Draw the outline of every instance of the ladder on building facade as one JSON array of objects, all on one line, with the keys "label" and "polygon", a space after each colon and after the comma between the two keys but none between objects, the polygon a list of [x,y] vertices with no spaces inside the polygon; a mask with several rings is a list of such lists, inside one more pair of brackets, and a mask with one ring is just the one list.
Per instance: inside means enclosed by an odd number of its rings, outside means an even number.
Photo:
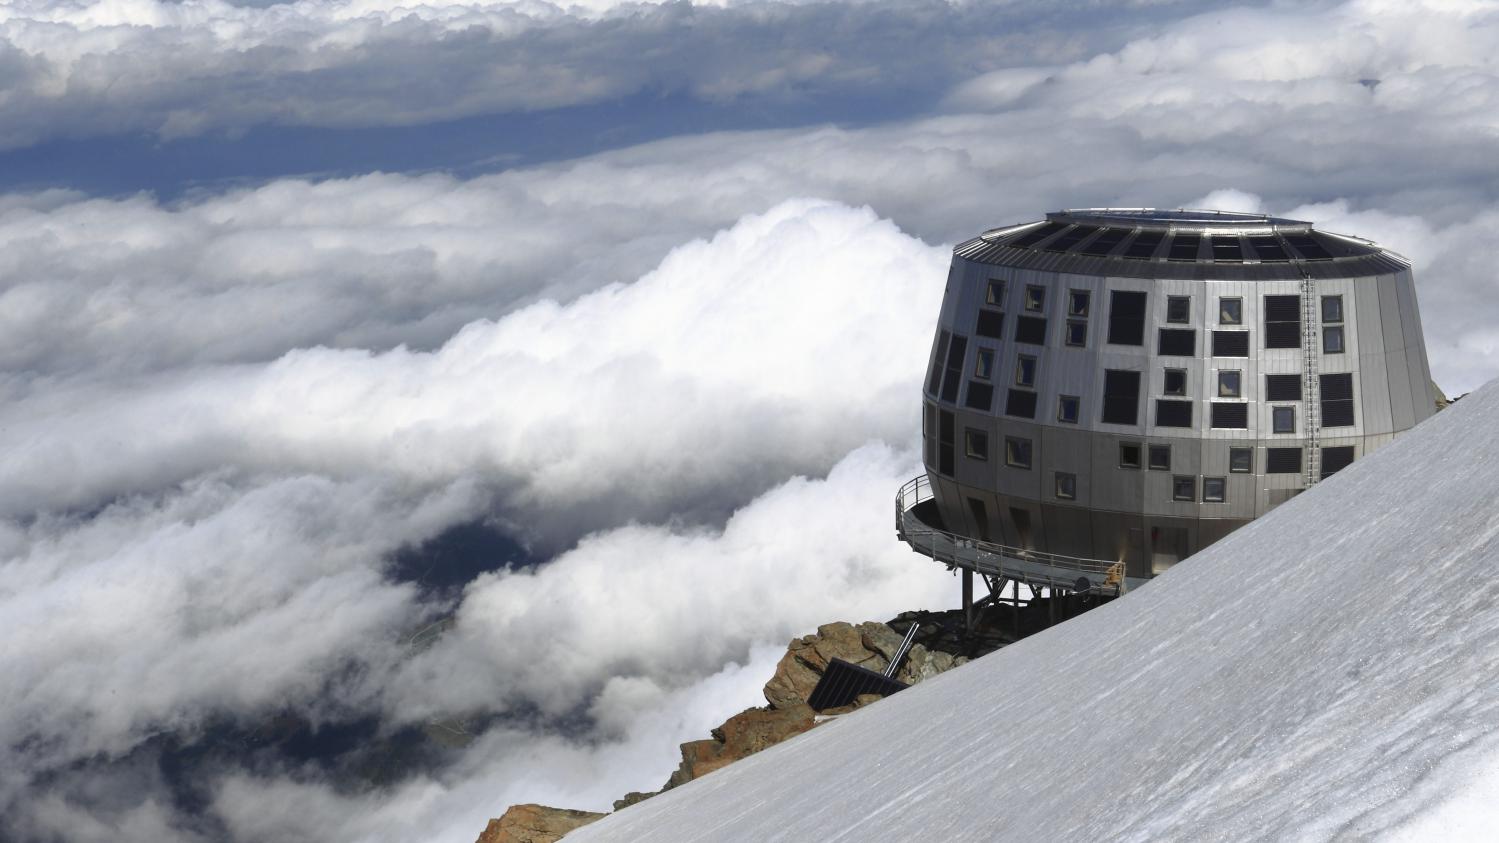
[{"label": "ladder on building facade", "polygon": [[1320,478],[1320,385],[1318,367],[1319,354],[1318,303],[1315,280],[1303,269],[1300,287],[1302,303],[1303,397],[1305,439],[1307,444],[1305,458],[1305,487],[1309,488],[1317,483]]}]

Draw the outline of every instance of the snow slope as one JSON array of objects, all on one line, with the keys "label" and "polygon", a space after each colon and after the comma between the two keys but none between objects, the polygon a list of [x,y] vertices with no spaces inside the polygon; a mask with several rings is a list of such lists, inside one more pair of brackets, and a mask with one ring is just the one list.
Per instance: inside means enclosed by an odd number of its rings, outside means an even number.
[{"label": "snow slope", "polygon": [[1130,596],[567,836],[568,843],[595,841],[1063,840],[1452,839],[1499,836],[1499,385],[1498,380]]}]

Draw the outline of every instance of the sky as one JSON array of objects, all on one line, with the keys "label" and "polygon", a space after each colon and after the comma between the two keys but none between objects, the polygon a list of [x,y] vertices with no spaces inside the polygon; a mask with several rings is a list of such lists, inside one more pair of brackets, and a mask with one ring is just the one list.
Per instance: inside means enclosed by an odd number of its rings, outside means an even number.
[{"label": "sky", "polygon": [[1492,269],[1499,194],[1499,4],[1453,0],[1286,3],[1026,2],[441,3],[8,0],[0,3],[0,626],[0,840],[467,840],[516,801],[598,809],[629,790],[655,789],[676,765],[676,746],[754,703],[787,641],[831,620],[884,620],[905,609],[955,606],[957,581],[895,542],[889,502],[919,470],[919,386],[952,245],[988,228],[1071,206],[1212,207],[1277,213],[1378,241],[1412,260],[1434,378],[1452,396],[1499,374],[1499,287]]}]

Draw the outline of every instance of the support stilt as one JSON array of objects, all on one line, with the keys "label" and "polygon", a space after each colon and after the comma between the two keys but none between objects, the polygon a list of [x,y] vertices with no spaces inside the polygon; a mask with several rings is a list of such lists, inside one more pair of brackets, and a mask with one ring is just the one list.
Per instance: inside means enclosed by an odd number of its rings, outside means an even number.
[{"label": "support stilt", "polygon": [[964,569],[962,576],[962,597],[965,632],[972,634],[974,628],[973,589],[973,574],[972,570]]}]

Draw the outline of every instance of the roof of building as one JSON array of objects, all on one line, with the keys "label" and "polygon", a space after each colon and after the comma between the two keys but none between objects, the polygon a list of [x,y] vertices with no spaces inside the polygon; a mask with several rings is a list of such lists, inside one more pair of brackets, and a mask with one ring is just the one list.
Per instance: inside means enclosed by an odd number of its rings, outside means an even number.
[{"label": "roof of building", "polygon": [[1406,259],[1368,240],[1316,230],[1310,222],[1246,213],[1188,209],[1090,208],[1050,212],[1045,220],[995,228],[956,247],[955,254],[968,260],[1025,269],[1105,276],[1215,280],[1261,280],[1366,277],[1397,272],[1410,268]]}]

